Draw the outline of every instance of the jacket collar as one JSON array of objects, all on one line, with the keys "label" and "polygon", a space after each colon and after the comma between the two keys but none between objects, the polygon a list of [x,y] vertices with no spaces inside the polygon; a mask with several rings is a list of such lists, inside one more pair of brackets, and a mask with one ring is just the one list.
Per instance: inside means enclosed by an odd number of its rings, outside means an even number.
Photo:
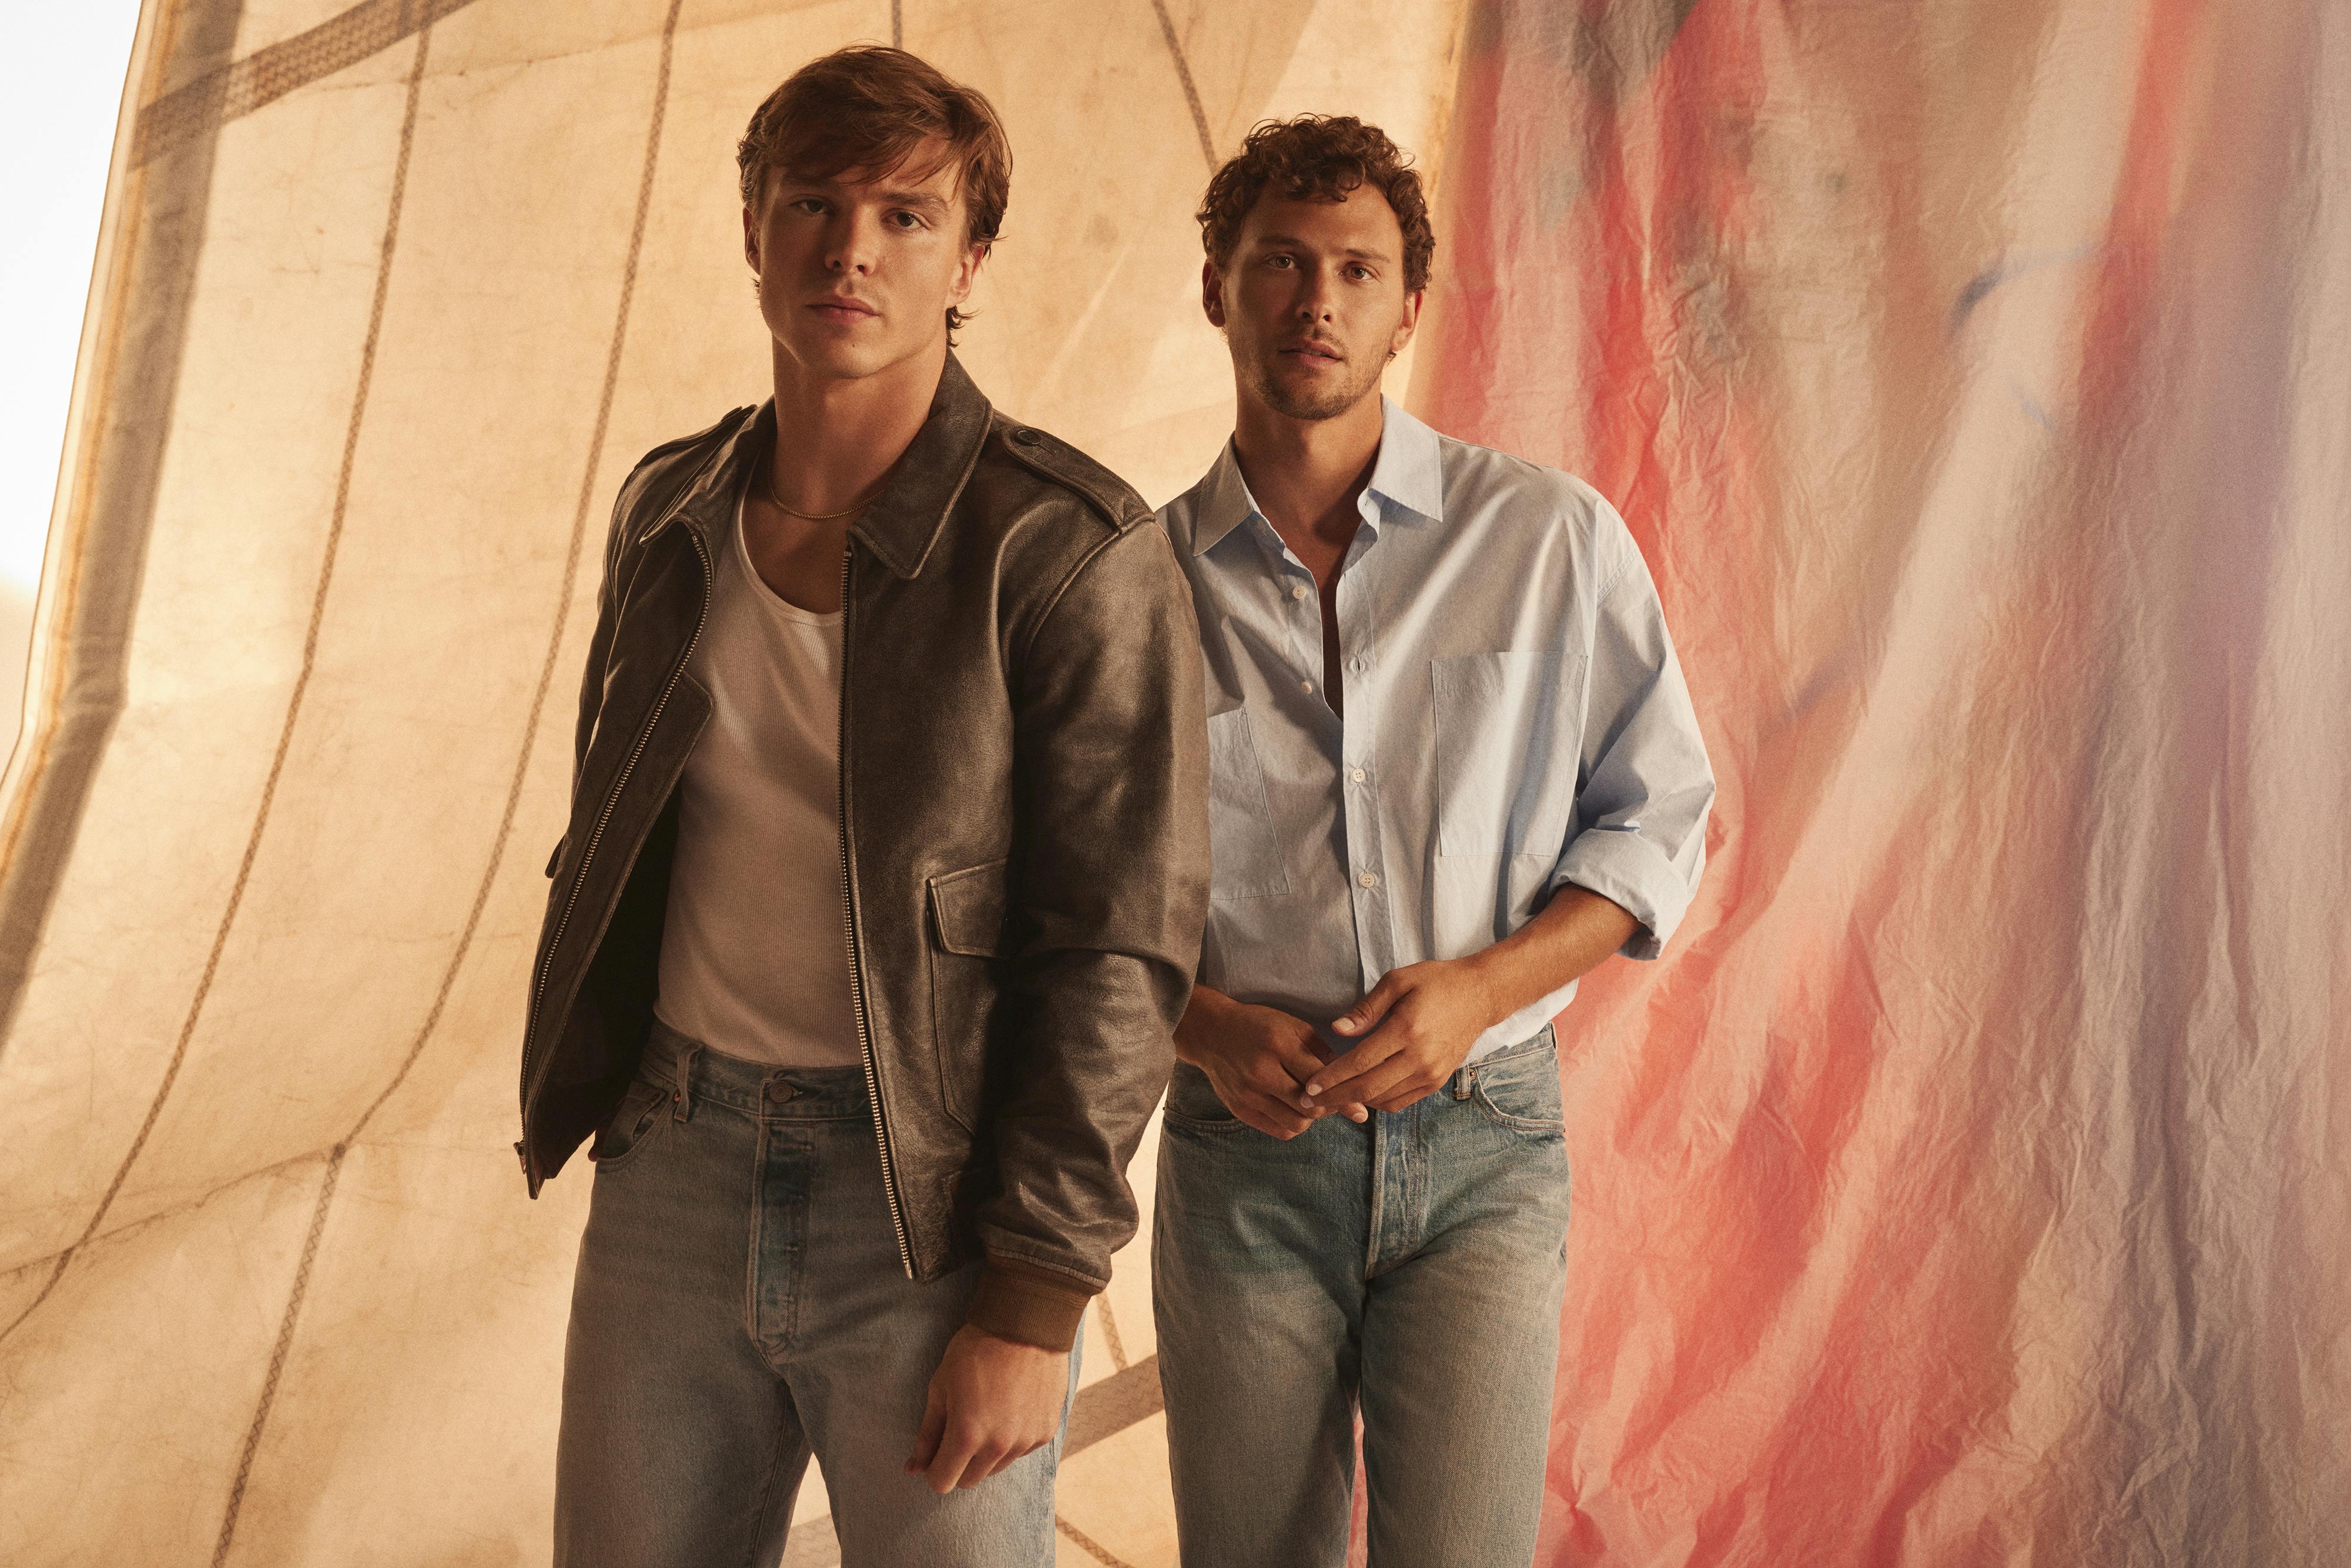
[{"label": "jacket collar", "polygon": [[[850,533],[901,579],[918,575],[977,465],[993,420],[992,407],[950,350],[928,415],[881,493],[852,527]],[[709,543],[728,525],[738,495],[775,438],[777,414],[771,398],[724,441],[714,459],[687,488],[670,516],[683,519]]]}]

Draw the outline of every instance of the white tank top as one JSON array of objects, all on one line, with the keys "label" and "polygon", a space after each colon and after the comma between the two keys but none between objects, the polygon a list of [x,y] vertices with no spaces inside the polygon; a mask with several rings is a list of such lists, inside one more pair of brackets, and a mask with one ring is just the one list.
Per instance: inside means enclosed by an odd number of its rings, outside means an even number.
[{"label": "white tank top", "polygon": [[711,696],[712,714],[688,760],[681,784],[679,838],[670,883],[655,1011],[664,1023],[718,1051],[761,1063],[809,1067],[850,1065],[859,1061],[850,985],[838,816],[838,748],[842,615],[812,613],[788,603],[758,577],[744,541],[740,498],[725,545],[714,553],[709,612],[687,672]]}]

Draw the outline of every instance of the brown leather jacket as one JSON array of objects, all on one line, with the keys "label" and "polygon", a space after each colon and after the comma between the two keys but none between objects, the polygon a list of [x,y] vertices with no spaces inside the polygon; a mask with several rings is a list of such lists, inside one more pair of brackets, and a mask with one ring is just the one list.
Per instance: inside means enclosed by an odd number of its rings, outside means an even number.
[{"label": "brown leather jacket", "polygon": [[[1172,1065],[1172,1036],[1196,965],[1208,882],[1205,710],[1191,601],[1165,536],[1128,486],[1069,445],[998,415],[950,355],[929,415],[887,487],[855,525],[844,566],[841,831],[853,1002],[904,1267],[925,1281],[984,1256],[971,1322],[1016,1340],[1065,1348],[1137,1219],[1124,1172]],[[570,825],[549,865],[552,886],[534,967],[521,1074],[522,1162],[532,1195],[612,1113],[635,1071],[651,1017],[677,819],[676,786],[711,705],[684,667],[705,615],[709,570],[746,474],[775,430],[772,403],[648,454],[619,496],[580,697]]]}]

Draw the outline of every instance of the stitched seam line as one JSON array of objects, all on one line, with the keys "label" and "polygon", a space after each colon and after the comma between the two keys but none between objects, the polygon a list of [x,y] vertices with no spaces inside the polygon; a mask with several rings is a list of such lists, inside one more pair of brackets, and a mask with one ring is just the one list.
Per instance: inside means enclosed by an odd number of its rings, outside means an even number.
[{"label": "stitched seam line", "polygon": [[1212,172],[1217,168],[1217,160],[1199,95],[1165,0],[1153,0],[1153,5],[1193,120],[1206,163]]},{"label": "stitched seam line", "polygon": [[132,159],[133,166],[144,164],[226,122],[254,112],[319,79],[380,53],[474,2],[470,0],[363,0],[340,15],[183,85],[141,107]]},{"label": "stitched seam line", "polygon": [[426,39],[421,38],[410,81],[370,315],[327,537],[303,644],[300,664],[245,850],[231,884],[227,902],[164,1073],[142,1123],[79,1239],[59,1253],[50,1281],[0,1337],[3,1341],[49,1297],[75,1254],[97,1234],[154,1129],[182,1069],[238,914],[269,818],[315,665],[324,616],[347,513],[357,449],[370,397],[416,120]]}]

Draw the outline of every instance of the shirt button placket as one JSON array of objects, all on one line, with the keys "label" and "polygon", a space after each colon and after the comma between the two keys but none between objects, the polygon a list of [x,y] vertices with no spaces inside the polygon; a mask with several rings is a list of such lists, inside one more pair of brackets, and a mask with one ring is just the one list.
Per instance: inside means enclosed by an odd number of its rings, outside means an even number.
[{"label": "shirt button placket", "polygon": [[1345,761],[1345,750],[1367,751],[1378,732],[1378,701],[1370,674],[1374,628],[1361,598],[1364,580],[1359,573],[1341,579],[1338,595],[1343,638],[1350,647],[1340,674],[1345,691],[1347,721],[1344,727],[1341,764],[1346,782],[1341,791],[1353,874],[1359,963],[1366,977],[1385,972],[1395,963],[1387,890],[1383,886],[1382,839],[1374,790],[1368,787],[1368,769],[1359,762]]},{"label": "shirt button placket", "polygon": [[[1295,610],[1302,616],[1312,591],[1310,582],[1295,580],[1296,576],[1304,572],[1304,568],[1292,558],[1288,558],[1285,551],[1288,570],[1292,577],[1286,596]],[[1301,678],[1300,688],[1301,695],[1311,695],[1316,691],[1311,678]],[[1302,631],[1298,633],[1301,642],[1319,642],[1319,632],[1311,638]]]}]

